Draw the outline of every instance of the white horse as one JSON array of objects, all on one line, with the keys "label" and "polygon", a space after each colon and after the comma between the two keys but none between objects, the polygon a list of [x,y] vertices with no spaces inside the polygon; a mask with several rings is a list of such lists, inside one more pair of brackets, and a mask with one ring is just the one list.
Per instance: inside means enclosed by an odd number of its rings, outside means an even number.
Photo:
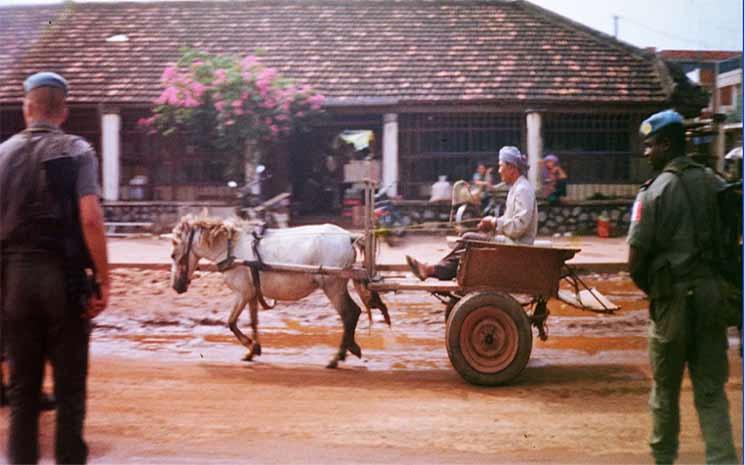
[{"label": "white horse", "polygon": [[[258,305],[263,302],[263,296],[277,300],[295,301],[307,296],[317,289],[321,288],[341,317],[344,330],[339,350],[326,367],[335,369],[340,361],[345,360],[347,351],[361,358],[361,349],[355,341],[355,331],[361,310],[348,293],[347,285],[349,278],[336,275],[297,272],[259,271],[254,274],[249,266],[242,264],[246,259],[271,264],[301,265],[350,269],[356,260],[355,237],[343,228],[329,224],[266,230],[255,248],[253,232],[257,226],[238,220],[223,220],[187,215],[180,220],[173,230],[173,243],[171,285],[179,293],[185,293],[201,257],[222,267],[226,285],[235,292],[235,299],[229,318],[229,327],[238,339],[249,350],[243,359],[249,361],[261,353],[258,330]],[[386,307],[376,292],[367,290],[363,282],[355,280],[354,284],[370,315],[370,308],[379,308],[390,326],[390,321]],[[252,338],[247,337],[238,327],[237,320],[247,303],[250,311]],[[260,284],[257,290],[255,275]],[[238,264],[232,264],[232,258],[236,259]]]}]

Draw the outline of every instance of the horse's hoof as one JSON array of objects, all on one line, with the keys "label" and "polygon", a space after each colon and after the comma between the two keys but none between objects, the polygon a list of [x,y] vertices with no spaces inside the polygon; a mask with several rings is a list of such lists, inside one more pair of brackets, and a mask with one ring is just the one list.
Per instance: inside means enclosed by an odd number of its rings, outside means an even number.
[{"label": "horse's hoof", "polygon": [[358,344],[354,343],[347,349],[351,352],[351,353],[359,358],[361,358],[361,349]]},{"label": "horse's hoof", "polygon": [[328,369],[336,369],[338,366],[338,361],[336,360],[334,360],[330,362],[326,365],[327,370]]},{"label": "horse's hoof", "polygon": [[259,344],[254,344],[253,348],[252,350],[255,355],[259,356],[262,354],[261,345]]},{"label": "horse's hoof", "polygon": [[246,361],[248,362],[252,361],[253,357],[254,354],[249,352],[242,358],[242,361]]}]

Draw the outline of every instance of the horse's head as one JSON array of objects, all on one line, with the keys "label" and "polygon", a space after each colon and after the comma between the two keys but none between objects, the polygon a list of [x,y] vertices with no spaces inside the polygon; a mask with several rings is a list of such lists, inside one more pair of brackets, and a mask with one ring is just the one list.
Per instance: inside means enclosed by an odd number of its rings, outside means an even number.
[{"label": "horse's head", "polygon": [[173,231],[173,247],[171,256],[172,260],[171,277],[171,285],[178,294],[186,292],[194,272],[198,267],[199,258],[195,252],[195,241],[200,239],[194,236],[199,235],[199,227],[191,216],[186,216],[176,225]]},{"label": "horse's head", "polygon": [[228,239],[235,239],[242,230],[243,224],[239,222],[206,217],[195,217],[191,215],[183,216],[173,231],[173,239],[171,283],[174,290],[180,294],[186,291],[194,273],[198,268],[198,263],[201,257],[211,261],[221,260],[226,255]]}]

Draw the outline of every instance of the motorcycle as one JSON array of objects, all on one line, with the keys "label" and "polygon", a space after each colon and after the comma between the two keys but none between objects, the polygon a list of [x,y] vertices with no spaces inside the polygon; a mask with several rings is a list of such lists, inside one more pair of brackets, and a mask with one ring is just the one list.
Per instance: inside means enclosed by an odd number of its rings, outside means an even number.
[{"label": "motorcycle", "polygon": [[235,214],[243,219],[265,222],[268,228],[284,228],[289,227],[290,209],[290,192],[284,192],[265,200],[262,194],[262,183],[271,178],[271,174],[266,173],[266,167],[259,164],[256,168],[256,177],[239,188],[235,181],[228,181],[227,186],[237,190],[236,195],[238,199],[238,204]]},{"label": "motorcycle", "polygon": [[395,245],[399,239],[403,237],[406,233],[406,229],[411,223],[411,219],[406,215],[393,203],[393,199],[388,194],[390,185],[380,189],[374,194],[375,208],[373,213],[376,225],[376,230],[380,231],[381,237],[385,240],[388,245]]}]

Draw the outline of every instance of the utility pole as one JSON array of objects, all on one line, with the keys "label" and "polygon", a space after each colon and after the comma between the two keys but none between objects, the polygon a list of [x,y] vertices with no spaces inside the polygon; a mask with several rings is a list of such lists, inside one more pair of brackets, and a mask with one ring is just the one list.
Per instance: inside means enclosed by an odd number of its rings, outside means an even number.
[{"label": "utility pole", "polygon": [[714,150],[714,155],[716,159],[714,167],[721,172],[724,167],[725,144],[724,121],[720,119],[719,114],[721,110],[721,99],[719,85],[719,70],[720,62],[716,61],[714,64],[714,68],[712,113],[713,113],[714,128],[716,131]]},{"label": "utility pole", "polygon": [[614,31],[614,38],[617,39],[618,39],[618,24],[619,16],[617,15],[613,15]]}]

